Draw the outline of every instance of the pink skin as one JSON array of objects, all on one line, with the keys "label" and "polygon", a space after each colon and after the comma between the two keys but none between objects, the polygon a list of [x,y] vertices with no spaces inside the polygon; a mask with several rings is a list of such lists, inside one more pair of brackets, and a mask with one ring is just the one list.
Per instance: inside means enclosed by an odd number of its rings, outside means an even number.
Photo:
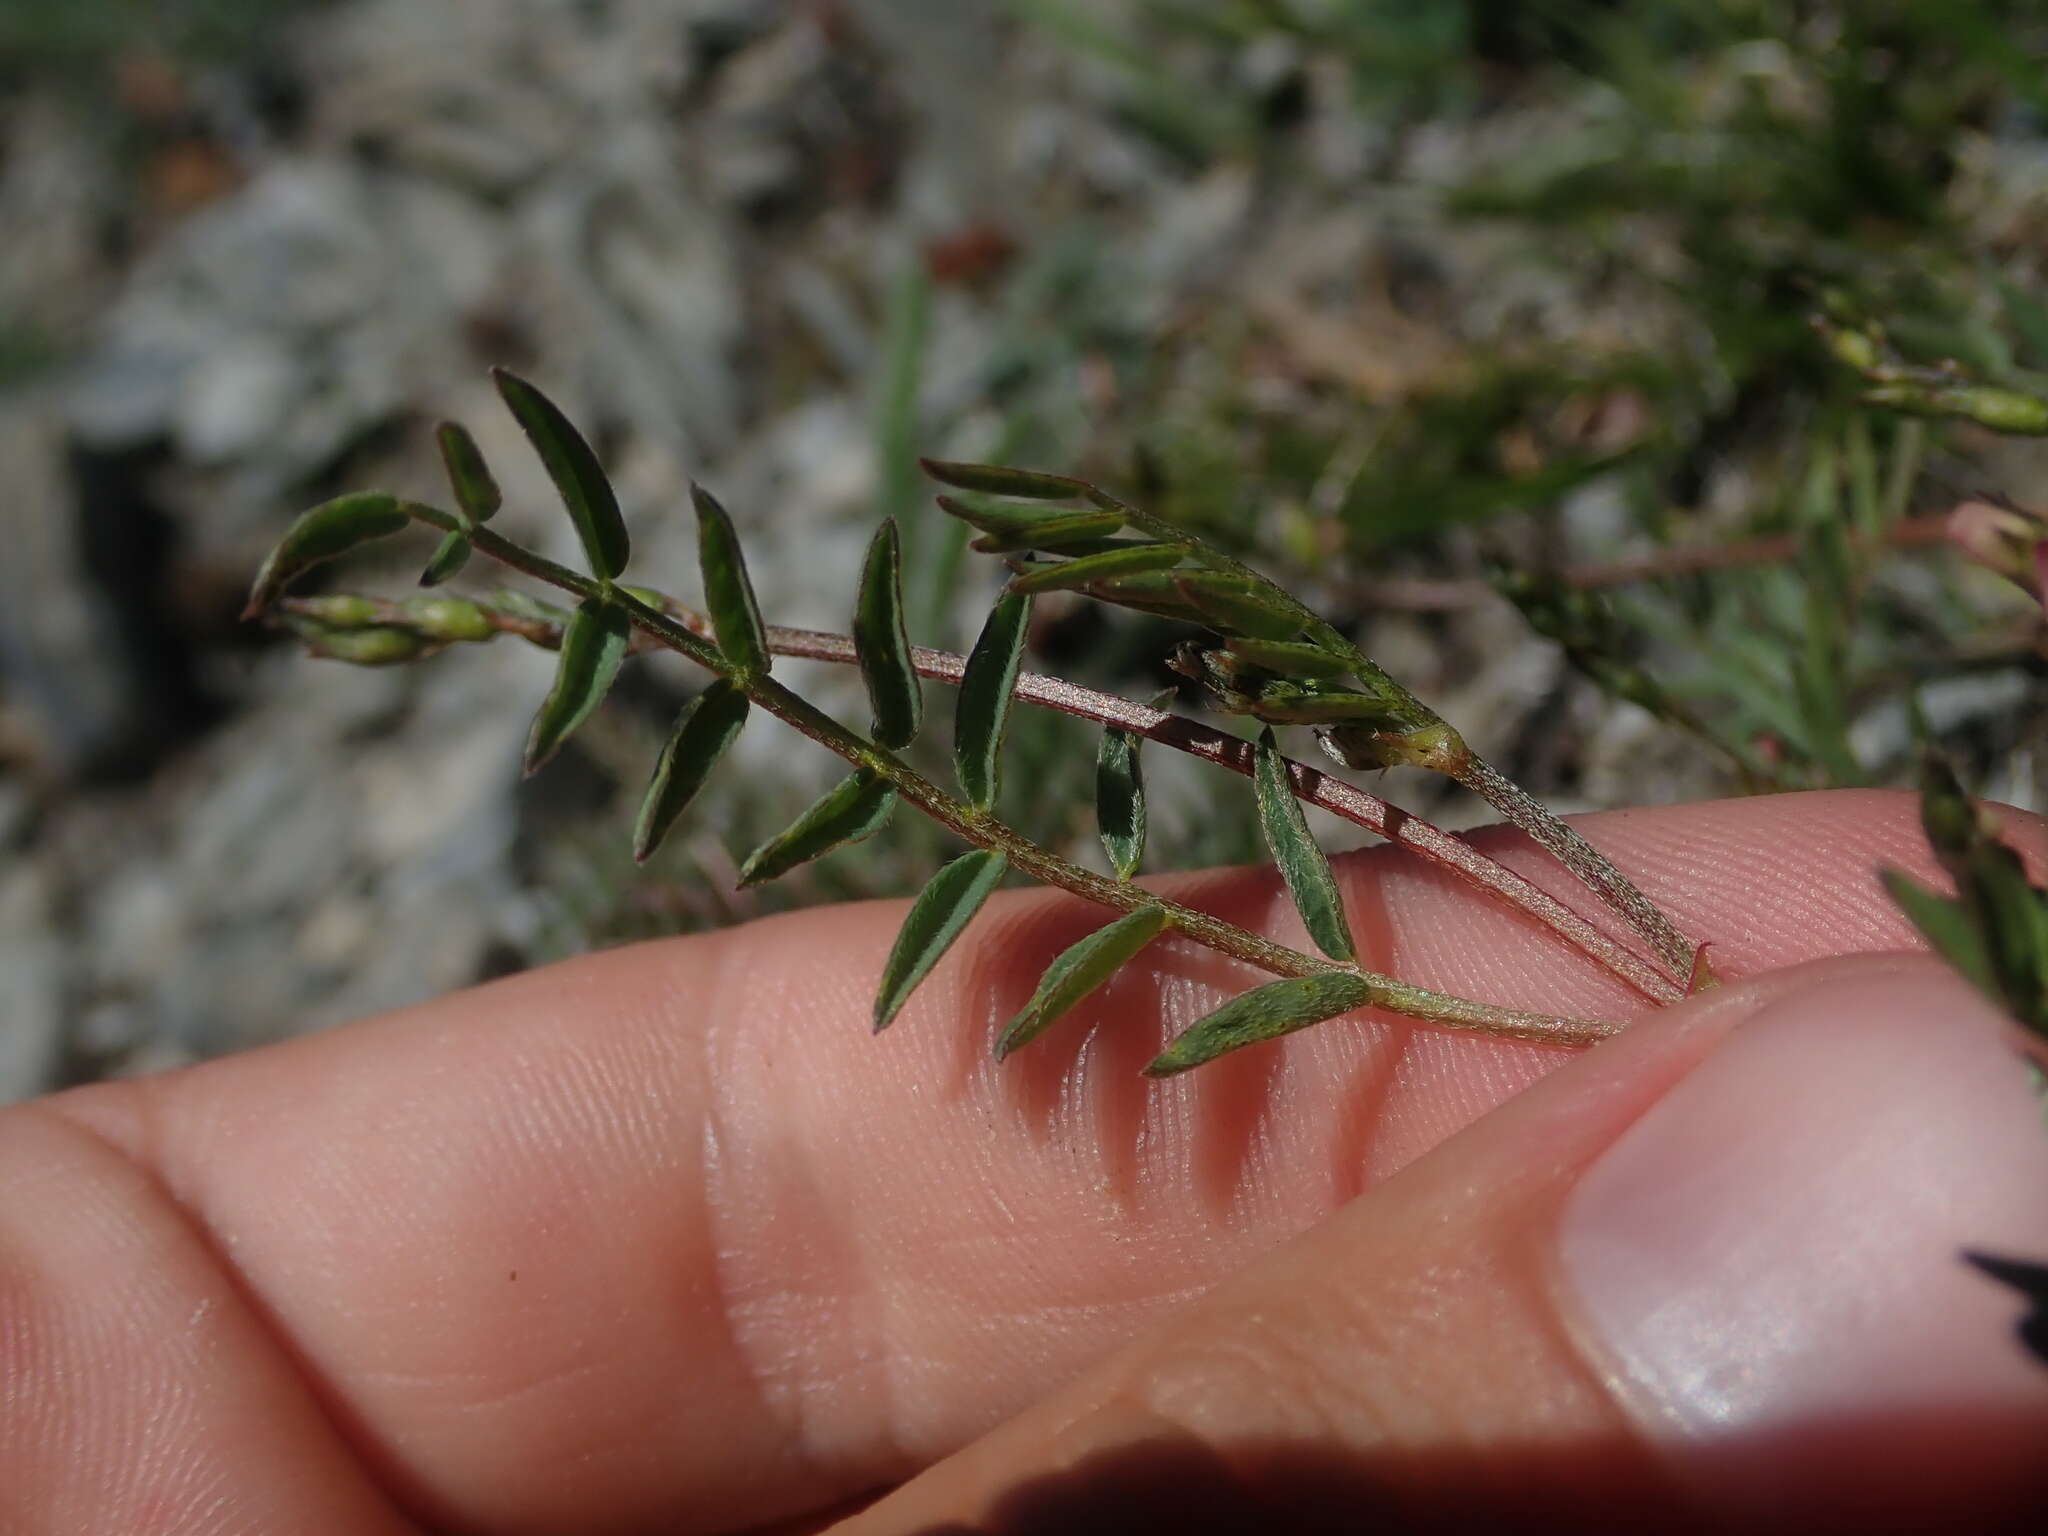
[{"label": "pink skin", "polygon": [[[1102,917],[1054,892],[999,897],[883,1038],[867,1033],[868,1000],[902,910],[891,902],[832,909],[591,957],[331,1033],[173,1075],[89,1088],[0,1115],[0,1505],[31,1531],[724,1531],[821,1509],[943,1466],[899,1496],[941,1512],[972,1507],[1056,1440],[1060,1397],[1142,1380],[1146,1330],[1167,1329],[1219,1281],[1241,1320],[1266,1267],[1342,1251],[1350,1285],[1396,1291],[1419,1250],[1343,1249],[1360,1216],[1386,1198],[1384,1232],[1453,1205],[1464,1164],[1534,1167],[1511,1139],[1556,1109],[1488,1113],[1576,1058],[1578,1149],[1542,1177],[1574,1177],[1702,1052],[1711,1030],[1663,1020],[1584,1057],[1359,1019],[1339,1021],[1163,1084],[1137,1075],[1164,1038],[1248,980],[1234,965],[1179,944],[1159,946],[1040,1042],[998,1069],[987,1048],[1052,956]],[[1738,980],[1805,961],[1914,945],[1873,878],[1882,862],[1932,874],[1909,798],[1841,792],[1592,816],[1579,825]],[[1648,1005],[1525,922],[1398,854],[1339,860],[1365,964],[1488,1000],[1634,1018]],[[1545,1424],[1595,1426],[1620,1447],[1598,1464],[1620,1486],[1658,1486],[1640,1417],[1569,1335],[1552,1277],[1517,1258],[1495,1311],[1407,1362],[1411,1379],[1453,1382],[1441,1411],[1465,1444],[1528,1440],[1514,1405],[1564,1404]],[[1180,899],[1285,937],[1300,930],[1272,876],[1224,871],[1162,880]],[[1564,1186],[1471,1206],[1463,1242],[1523,1254],[1532,1210],[1555,1216]],[[1525,1326],[1548,1341],[1493,1384],[1458,1353]],[[1516,836],[1488,833],[1489,852],[1570,896]],[[1484,1124],[1365,1201],[1355,1200],[1483,1116]],[[1020,1413],[1016,1423],[953,1463],[943,1459]]]}]

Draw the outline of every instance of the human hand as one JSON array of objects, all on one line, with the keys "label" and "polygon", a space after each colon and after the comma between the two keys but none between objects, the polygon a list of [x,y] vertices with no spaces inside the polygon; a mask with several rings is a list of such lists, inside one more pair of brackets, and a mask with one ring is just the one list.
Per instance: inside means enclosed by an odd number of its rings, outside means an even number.
[{"label": "human hand", "polygon": [[[93,1087],[0,1114],[0,1524],[10,1531],[723,1531],[847,1515],[849,1531],[1395,1528],[2037,1528],[2048,1501],[2048,1376],[2011,1337],[2020,1301],[1957,1261],[1959,1247],[2048,1253],[2048,1163],[2037,1106],[1990,1007],[1924,958],[1827,959],[1911,944],[1873,877],[1879,863],[1928,864],[1909,799],[1839,793],[1589,817],[1582,824],[1739,979],[1582,1056],[1377,1023],[1335,1022],[1160,1084],[1137,1074],[1165,1036],[1245,981],[1210,954],[1162,945],[1034,1047],[997,1069],[986,1047],[1050,958],[1096,919],[1055,893],[1000,898],[880,1042],[864,1029],[870,992],[899,915],[889,904],[834,909],[588,958],[330,1034],[169,1076]],[[1614,1016],[1638,1005],[1551,940],[1394,854],[1338,861],[1367,963],[1465,994]],[[1241,872],[1176,878],[1177,895],[1255,926],[1295,922],[1272,876]],[[1506,834],[1490,846],[1540,879]]]}]

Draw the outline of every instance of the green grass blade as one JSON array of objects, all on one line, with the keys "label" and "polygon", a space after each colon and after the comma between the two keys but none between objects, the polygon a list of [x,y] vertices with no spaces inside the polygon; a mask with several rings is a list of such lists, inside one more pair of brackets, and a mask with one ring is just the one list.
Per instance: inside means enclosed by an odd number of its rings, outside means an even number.
[{"label": "green grass blade", "polygon": [[886,962],[873,1013],[873,1028],[878,1032],[887,1027],[916,988],[952,945],[996,888],[1008,869],[1007,859],[1000,851],[984,849],[968,853],[940,868],[916,898]]},{"label": "green grass blade", "polygon": [[1096,580],[1110,580],[1120,576],[1168,569],[1180,563],[1184,554],[1179,548],[1162,544],[1138,544],[1087,555],[1029,571],[1014,578],[1007,587],[1011,593],[1026,594],[1081,588]]},{"label": "green grass blade", "polygon": [[502,398],[537,451],[574,523],[592,571],[603,580],[614,580],[625,570],[630,556],[630,542],[614,491],[593,449],[558,407],[534,385],[499,367],[492,375]]},{"label": "green grass blade", "polygon": [[679,816],[707,781],[716,764],[737,737],[749,716],[750,704],[744,692],[731,679],[719,678],[686,707],[658,760],[635,825],[632,857],[643,864],[658,848]]},{"label": "green grass blade", "polygon": [[887,781],[861,768],[830,790],[803,813],[788,829],[758,847],[743,863],[738,882],[741,889],[765,882],[838,848],[871,837],[887,823],[897,803],[897,793]]},{"label": "green grass blade", "polygon": [[1099,834],[1120,881],[1132,879],[1142,860],[1147,834],[1147,810],[1140,759],[1141,738],[1123,728],[1111,726],[1104,730],[1098,749],[1096,780],[1096,805]]},{"label": "green grass blade", "polygon": [[538,771],[588,718],[612,687],[628,651],[632,627],[624,610],[615,604],[594,598],[580,604],[563,632],[554,684],[533,723],[525,751],[524,771],[528,776]]},{"label": "green grass blade", "polygon": [[873,711],[875,740],[887,749],[900,749],[915,739],[922,725],[922,688],[912,660],[902,594],[900,534],[893,517],[882,522],[869,546],[862,570],[853,627],[857,657]]},{"label": "green grass blade", "polygon": [[1170,925],[1164,907],[1144,906],[1089,935],[1062,952],[1045,971],[1031,1000],[1003,1031],[993,1050],[998,1060],[1030,1043],[1154,940]]},{"label": "green grass blade", "polygon": [[361,544],[402,531],[412,522],[393,496],[378,491],[344,495],[302,513],[265,560],[253,584],[242,618],[257,618],[298,575]]},{"label": "green grass blade", "polygon": [[720,650],[735,667],[750,674],[766,674],[772,665],[764,627],[736,531],[726,510],[707,490],[693,482],[690,491],[699,526],[699,557],[705,597]]},{"label": "green grass blade", "polygon": [[1351,961],[1356,953],[1339,890],[1326,856],[1310,834],[1299,802],[1291,792],[1285,761],[1270,730],[1263,731],[1257,745],[1256,790],[1260,820],[1265,839],[1310,936],[1328,957],[1342,961]]},{"label": "green grass blade", "polygon": [[1000,755],[1007,726],[1015,682],[1020,666],[1030,609],[1030,597],[1006,592],[996,603],[965,664],[957,700],[954,750],[957,774],[966,799],[976,810],[987,812],[994,807],[1000,780]]},{"label": "green grass blade", "polygon": [[1373,985],[1361,976],[1338,972],[1270,983],[1238,997],[1190,1026],[1144,1069],[1148,1076],[1164,1077],[1188,1070],[1242,1047],[1275,1038],[1324,1021],[1371,1002]]}]

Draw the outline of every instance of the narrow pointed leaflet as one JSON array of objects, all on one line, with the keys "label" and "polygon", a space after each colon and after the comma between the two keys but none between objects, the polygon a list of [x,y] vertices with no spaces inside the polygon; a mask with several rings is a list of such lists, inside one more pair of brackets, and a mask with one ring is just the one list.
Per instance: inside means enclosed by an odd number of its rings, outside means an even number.
[{"label": "narrow pointed leaflet", "polygon": [[612,487],[592,448],[556,405],[535,386],[502,368],[493,370],[493,378],[503,399],[541,458],[575,526],[592,572],[609,582],[624,572],[630,556],[630,540]]},{"label": "narrow pointed leaflet", "polygon": [[420,577],[419,585],[431,588],[442,584],[464,569],[471,552],[470,537],[477,525],[491,518],[502,505],[502,495],[470,433],[458,423],[444,421],[437,430],[436,437],[448,479],[455,496],[462,527],[445,535]]},{"label": "narrow pointed leaflet", "polygon": [[922,689],[913,663],[902,600],[900,538],[894,518],[883,521],[871,542],[863,565],[853,627],[856,655],[873,711],[873,735],[878,744],[894,751],[910,744],[922,726]]},{"label": "narrow pointed leaflet", "polygon": [[960,489],[987,494],[1033,500],[1069,500],[1085,497],[1091,488],[1084,482],[1070,477],[1000,466],[926,459],[919,460],[926,473],[936,480]]},{"label": "narrow pointed leaflet", "polygon": [[888,1026],[912,993],[969,924],[1008,871],[1007,859],[998,850],[982,849],[965,854],[944,866],[927,884],[916,898],[887,960],[873,1009],[873,1027],[878,1032]]},{"label": "narrow pointed leaflet", "polygon": [[528,776],[538,771],[593,712],[614,683],[628,651],[632,627],[624,610],[614,603],[593,597],[580,604],[563,632],[554,684],[532,725],[525,753],[524,771]]},{"label": "narrow pointed leaflet", "polygon": [[771,665],[764,627],[734,525],[722,505],[708,492],[693,482],[690,490],[698,519],[700,567],[705,597],[719,648],[736,668],[751,675],[767,674]]},{"label": "narrow pointed leaflet", "polygon": [[437,442],[449,482],[461,513],[474,524],[482,524],[495,515],[502,505],[502,493],[472,435],[458,422],[443,422],[437,430]]},{"label": "narrow pointed leaflet", "polygon": [[1006,592],[996,603],[965,664],[957,699],[954,749],[957,775],[966,799],[973,808],[984,813],[993,808],[999,787],[1000,757],[1030,614],[1030,597]]},{"label": "narrow pointed leaflet", "polygon": [[1309,832],[1301,806],[1291,792],[1286,762],[1269,729],[1262,732],[1258,743],[1255,782],[1260,822],[1265,839],[1310,936],[1328,957],[1349,962],[1356,953],[1339,891],[1326,856]]},{"label": "narrow pointed leaflet", "polygon": [[410,526],[411,520],[393,496],[378,491],[343,495],[302,513],[262,564],[254,583],[242,618],[256,618],[300,574],[363,543],[400,532]]},{"label": "narrow pointed leaflet", "polygon": [[1191,1025],[1145,1068],[1146,1076],[1164,1077],[1188,1070],[1242,1047],[1278,1037],[1327,1020],[1372,1002],[1373,984],[1352,972],[1330,972],[1323,975],[1272,982],[1242,995]]},{"label": "narrow pointed leaflet", "polygon": [[1128,545],[1085,555],[1059,563],[1029,570],[1009,582],[1010,592],[1025,594],[1081,588],[1096,580],[1107,580],[1126,575],[1170,569],[1182,560],[1182,552],[1173,546],[1152,543]]},{"label": "narrow pointed leaflet", "polygon": [[749,699],[731,679],[718,678],[687,705],[660,756],[639,813],[634,834],[633,855],[636,863],[644,863],[657,849],[678,817],[706,782],[712,770],[744,726],[750,709]]},{"label": "narrow pointed leaflet", "polygon": [[1120,727],[1107,727],[1099,742],[1096,779],[1096,804],[1099,835],[1119,880],[1130,881],[1141,863],[1147,835],[1147,811],[1139,753],[1142,738]]},{"label": "narrow pointed leaflet", "polygon": [[810,806],[785,831],[758,847],[742,865],[738,883],[741,888],[763,883],[838,848],[868,838],[885,826],[899,798],[891,785],[867,769],[858,769]]},{"label": "narrow pointed leaflet", "polygon": [[1031,1000],[1004,1030],[993,1049],[998,1061],[1031,1042],[1165,931],[1170,922],[1164,908],[1148,904],[1080,940],[1057,957],[1045,971]]}]

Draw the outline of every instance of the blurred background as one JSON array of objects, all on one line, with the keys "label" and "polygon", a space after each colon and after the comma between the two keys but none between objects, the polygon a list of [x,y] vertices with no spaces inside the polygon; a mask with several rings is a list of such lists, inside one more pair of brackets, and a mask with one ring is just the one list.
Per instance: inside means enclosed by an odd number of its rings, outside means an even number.
[{"label": "blurred background", "polygon": [[[234,617],[254,566],[299,509],[339,490],[377,487],[444,502],[431,429],[450,416],[474,429],[508,494],[497,528],[565,558],[574,536],[484,373],[504,362],[542,383],[600,445],[635,533],[635,579],[696,600],[687,477],[704,479],[736,514],[770,621],[844,629],[860,552],[880,515],[904,522],[914,638],[960,648],[1001,575],[930,508],[916,452],[1076,471],[1132,491],[1296,585],[1511,773],[1562,809],[1912,778],[1916,709],[1988,794],[2043,805],[2041,603],[1947,546],[1941,514],[1972,496],[2048,502],[2042,442],[1868,410],[1808,320],[1880,319],[1903,354],[2030,389],[2048,372],[2048,7],[2019,0],[0,0],[0,980],[0,1097],[237,1050],[588,948],[811,902],[913,890],[944,850],[913,818],[762,893],[733,894],[735,862],[835,777],[835,760],[764,718],[751,726],[711,797],[646,870],[631,865],[628,828],[655,750],[700,679],[675,657],[636,663],[601,714],[541,776],[520,782],[519,749],[553,659],[508,638],[384,671],[313,660]],[[1013,742],[1004,813],[1045,840],[1095,862],[1090,731],[1031,718]],[[1154,867],[1259,857],[1244,781],[1152,756]],[[1032,663],[1138,698],[1160,688],[1171,627],[1047,600]],[[403,539],[319,575],[311,590],[403,594],[432,543]],[[1437,783],[1390,774],[1389,795],[1455,826],[1479,817]],[[793,667],[820,701],[860,716],[856,684]]]}]

